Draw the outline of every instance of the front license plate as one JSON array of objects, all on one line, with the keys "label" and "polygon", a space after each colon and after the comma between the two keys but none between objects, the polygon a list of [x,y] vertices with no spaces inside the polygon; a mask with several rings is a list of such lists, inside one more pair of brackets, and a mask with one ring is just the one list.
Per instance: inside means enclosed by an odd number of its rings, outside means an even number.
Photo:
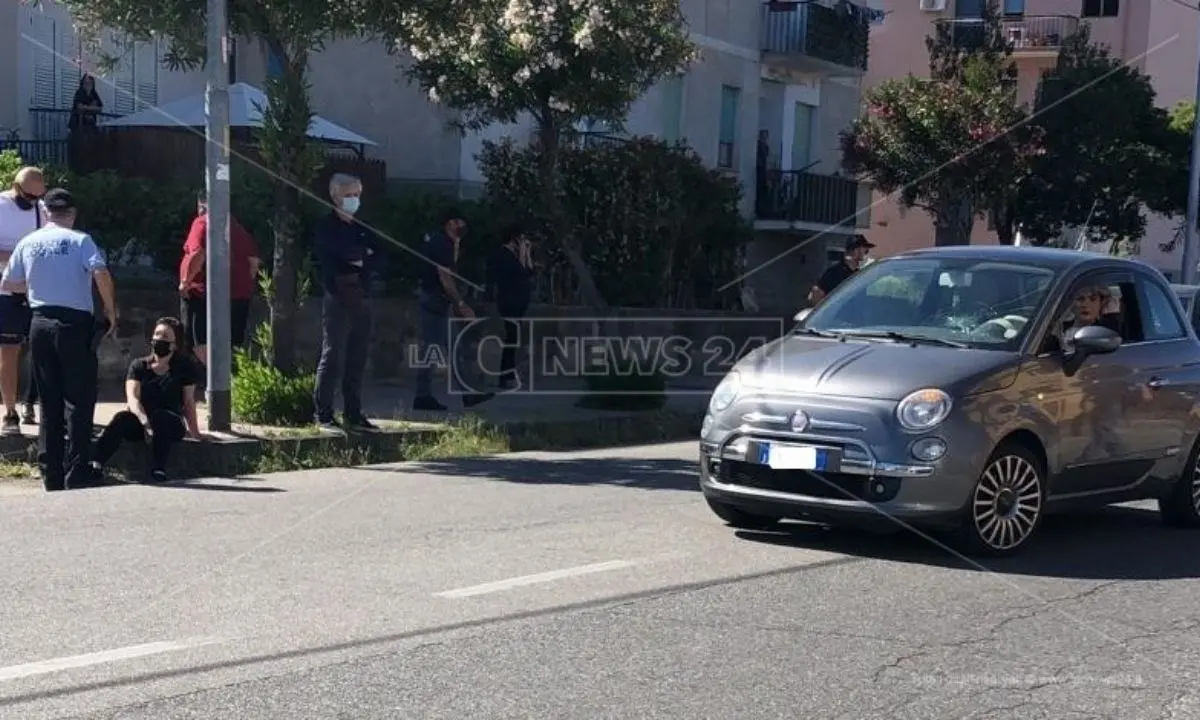
[{"label": "front license plate", "polygon": [[789,445],[762,443],[759,447],[759,463],[777,470],[826,470],[829,463],[829,453],[825,449],[808,446]]}]

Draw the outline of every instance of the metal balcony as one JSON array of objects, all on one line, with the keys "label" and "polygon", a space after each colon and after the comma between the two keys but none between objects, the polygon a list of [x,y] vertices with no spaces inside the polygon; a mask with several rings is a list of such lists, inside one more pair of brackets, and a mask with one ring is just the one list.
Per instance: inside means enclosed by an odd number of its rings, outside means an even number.
[{"label": "metal balcony", "polygon": [[[1001,19],[1002,36],[1011,46],[1014,56],[1052,56],[1057,54],[1066,38],[1077,31],[1080,21],[1078,17],[1064,16],[1026,16]],[[940,26],[949,32],[951,40],[960,47],[969,50],[982,46],[985,40],[985,28],[981,19],[958,18],[938,21]]]},{"label": "metal balcony", "polygon": [[867,69],[869,29],[869,20],[850,3],[840,3],[833,8],[811,2],[767,2],[762,7],[762,49],[766,59],[774,59],[801,69],[831,72],[848,69],[861,73]]},{"label": "metal balcony", "polygon": [[869,223],[870,190],[867,186],[851,178],[818,174],[802,171],[787,171],[769,170],[759,178],[756,196],[756,220],[811,223],[822,226],[867,227]]}]

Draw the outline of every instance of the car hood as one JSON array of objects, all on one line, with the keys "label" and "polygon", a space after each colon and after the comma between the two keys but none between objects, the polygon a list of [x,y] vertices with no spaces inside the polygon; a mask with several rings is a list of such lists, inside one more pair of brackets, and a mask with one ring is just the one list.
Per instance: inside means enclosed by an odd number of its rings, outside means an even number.
[{"label": "car hood", "polygon": [[1014,353],[873,341],[815,339],[806,337],[786,336],[760,348],[737,364],[745,385],[788,392],[857,397],[898,401],[917,389],[936,387],[960,397],[1003,388],[1015,381],[1018,355]]}]

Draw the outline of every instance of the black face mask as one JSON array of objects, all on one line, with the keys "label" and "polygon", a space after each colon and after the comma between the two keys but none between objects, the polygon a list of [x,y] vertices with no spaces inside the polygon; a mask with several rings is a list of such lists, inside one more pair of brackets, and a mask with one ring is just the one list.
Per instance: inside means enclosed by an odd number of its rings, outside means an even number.
[{"label": "black face mask", "polygon": [[26,211],[33,209],[36,203],[39,198],[19,192],[15,196],[15,202],[20,209]]},{"label": "black face mask", "polygon": [[155,356],[161,358],[165,357],[171,353],[171,344],[169,341],[161,340],[156,340],[152,342],[152,351]]}]

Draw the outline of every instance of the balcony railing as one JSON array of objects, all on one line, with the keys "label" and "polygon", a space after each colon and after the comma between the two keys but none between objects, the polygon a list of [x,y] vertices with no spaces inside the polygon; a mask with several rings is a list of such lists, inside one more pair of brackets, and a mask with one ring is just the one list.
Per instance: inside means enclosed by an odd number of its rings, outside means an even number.
[{"label": "balcony railing", "polygon": [[[1020,18],[1006,18],[1001,21],[1003,38],[1008,42],[1015,54],[1035,52],[1057,52],[1067,37],[1075,33],[1079,26],[1080,18],[1068,16],[1025,16]],[[982,20],[967,18],[938,21],[949,34],[951,39],[957,46],[968,50],[980,47],[985,43],[986,30]]]},{"label": "balcony railing", "polygon": [[768,220],[811,223],[823,225],[853,227],[862,225],[867,218],[865,213],[860,213],[860,183],[854,179],[799,171],[785,171],[769,170],[759,177],[756,200],[756,217],[760,220]]},{"label": "balcony railing", "polygon": [[869,30],[870,20],[851,3],[839,3],[833,8],[811,2],[767,2],[762,7],[762,48],[764,52],[786,55],[804,55],[830,63],[863,71],[867,68]]},{"label": "balcony railing", "polygon": [[[32,107],[28,110],[33,139],[41,141],[59,141],[67,139],[69,132],[69,125],[71,110],[67,109]],[[100,121],[121,117],[119,113],[96,113]]]}]

